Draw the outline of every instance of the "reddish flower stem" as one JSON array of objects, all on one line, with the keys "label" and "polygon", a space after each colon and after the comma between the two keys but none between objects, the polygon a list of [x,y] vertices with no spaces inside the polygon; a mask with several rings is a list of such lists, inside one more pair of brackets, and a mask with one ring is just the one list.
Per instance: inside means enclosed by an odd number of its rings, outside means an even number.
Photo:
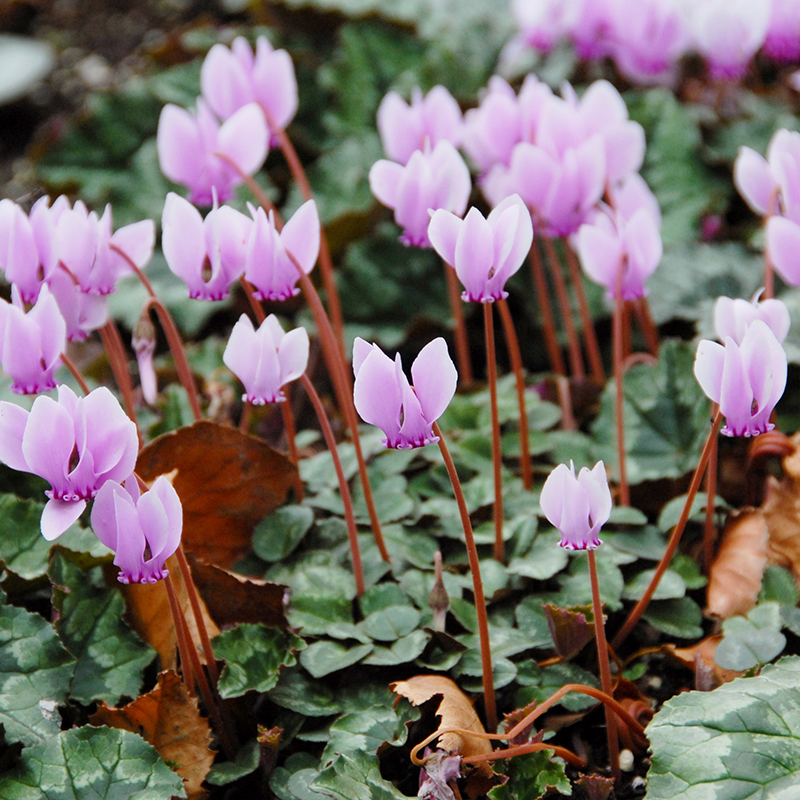
[{"label": "reddish flower stem", "polygon": [[548,255],[549,266],[554,283],[567,335],[571,369],[573,378],[581,379],[585,376],[580,345],[574,323],[569,296],[552,238],[548,237],[543,237],[546,251]]},{"label": "reddish flower stem", "polygon": [[186,355],[183,343],[171,314],[157,296],[149,280],[135,262],[120,248],[111,243],[110,248],[123,257],[131,269],[137,276],[149,295],[149,299],[145,309],[151,306],[155,308],[174,360],[180,381],[186,390],[195,420],[200,421],[202,417],[195,382]]},{"label": "reddish flower stem", "polygon": [[225,154],[221,152],[215,152],[214,155],[224,162],[234,170],[242,181],[248,188],[258,202],[268,215],[270,210],[277,213],[274,205],[268,198],[259,184],[249,175],[243,171],[235,161]]},{"label": "reddish flower stem", "polygon": [[469,387],[473,381],[469,351],[468,339],[457,277],[454,268],[443,261],[451,313],[455,323],[455,329],[454,333],[459,376],[462,387]]},{"label": "reddish flower stem", "polygon": [[100,335],[119,389],[127,415],[138,427],[132,383],[128,367],[126,353],[118,329],[111,318],[99,330]]},{"label": "reddish flower stem", "polygon": [[188,633],[185,620],[179,612],[179,603],[171,577],[167,575],[164,581],[176,635],[177,642],[184,682],[190,694],[196,697],[196,688],[192,668],[192,662],[188,653],[189,648]]},{"label": "reddish flower stem", "polygon": [[605,377],[598,343],[585,292],[582,273],[576,256],[568,240],[565,236],[563,240],[566,255],[566,259],[570,274],[572,283],[575,289],[582,321],[583,333],[593,378],[597,383],[602,385],[605,381]]},{"label": "reddish flower stem", "polygon": [[340,460],[335,439],[322,402],[312,383],[305,373],[300,378],[316,411],[323,434],[332,457],[344,506],[355,579],[357,596],[361,596],[364,591],[364,578],[356,526],[349,487]]},{"label": "reddish flower stem", "polygon": [[523,485],[526,490],[531,490],[533,485],[533,478],[530,453],[528,421],[525,398],[525,381],[519,343],[515,330],[512,317],[506,299],[500,299],[497,304],[500,315],[513,372],[514,371],[519,410],[519,423],[521,458],[521,468]]},{"label": "reddish flower stem", "polygon": [[495,559],[502,563],[504,559],[503,525],[502,468],[502,456],[497,396],[497,373],[495,343],[492,303],[483,302],[483,309],[488,381],[489,385],[492,428],[492,454],[495,497],[493,512],[495,533],[494,552]]},{"label": "reddish flower stem", "polygon": [[[598,577],[594,550],[589,550],[587,554],[591,584],[595,634],[602,689],[606,695],[613,698],[613,690],[610,671],[608,649],[606,641],[602,604],[600,598]],[[605,705],[605,712],[610,768],[615,782],[620,781],[619,748],[616,719],[613,710]]]},{"label": "reddish flower stem", "polygon": [[62,362],[67,368],[76,380],[84,394],[87,395],[91,392],[81,372],[70,358],[69,358],[64,351],[61,355]]},{"label": "reddish flower stem", "polygon": [[626,470],[626,459],[624,429],[624,402],[623,379],[624,347],[624,301],[621,294],[622,270],[620,265],[617,275],[613,321],[613,361],[615,384],[615,407],[618,463],[619,473],[619,505],[624,506],[630,505],[630,498]]},{"label": "reddish flower stem", "polygon": [[534,241],[530,251],[532,274],[533,281],[542,319],[546,346],[552,370],[559,375],[567,375],[561,352],[558,344],[555,326],[547,288],[547,284],[537,243]]},{"label": "reddish flower stem", "polygon": [[487,615],[478,555],[471,522],[456,468],[437,423],[433,423],[433,432],[438,438],[438,442],[451,482],[461,517],[472,578],[481,654],[484,703],[486,712],[487,726],[493,732],[497,729],[497,716]]},{"label": "reddish flower stem", "polygon": [[654,575],[642,598],[638,602],[628,616],[624,624],[612,641],[612,646],[617,651],[632,630],[647,607],[675,553],[688,520],[693,501],[699,489],[700,484],[722,421],[722,414],[718,411],[714,418],[711,429],[702,451],[699,462],[694,472],[682,513],[677,524],[670,535],[666,550],[658,564]]},{"label": "reddish flower stem", "polygon": [[[707,496],[706,512],[704,528],[703,551],[705,572],[708,574],[713,560],[714,548],[717,532],[715,521],[715,504],[717,485],[718,457],[718,436],[713,439],[712,447],[705,476],[705,489]],[[712,402],[712,419],[716,416],[719,409],[718,404]]]},{"label": "reddish flower stem", "polygon": [[634,307],[640,327],[647,343],[648,348],[653,357],[657,358],[659,350],[659,337],[657,328],[652,318],[650,311],[649,304],[646,297],[639,297],[633,303]]},{"label": "reddish flower stem", "polygon": [[543,750],[553,750],[553,755],[580,769],[587,767],[587,760],[564,747],[544,742],[531,742],[526,744],[514,746],[484,754],[471,756],[461,762],[473,764],[508,758],[515,756]]},{"label": "reddish flower stem", "polygon": [[246,401],[244,401],[239,423],[239,431],[244,434],[249,434],[250,425],[252,420],[253,408],[252,404]]}]

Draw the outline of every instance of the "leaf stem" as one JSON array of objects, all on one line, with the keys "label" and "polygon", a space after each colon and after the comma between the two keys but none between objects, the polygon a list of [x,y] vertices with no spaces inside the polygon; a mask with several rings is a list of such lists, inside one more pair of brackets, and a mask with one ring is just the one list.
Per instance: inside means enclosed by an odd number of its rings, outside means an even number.
[{"label": "leaf stem", "polygon": [[497,728],[497,716],[487,615],[478,555],[471,522],[462,489],[454,463],[437,423],[433,423],[433,432],[438,438],[438,444],[448,472],[461,517],[472,578],[481,654],[484,701],[488,728],[495,732]]},{"label": "leaf stem", "polygon": [[636,624],[649,603],[673,557],[688,520],[693,501],[697,493],[707,464],[722,421],[722,414],[718,411],[714,418],[711,428],[702,451],[699,462],[694,472],[685,503],[678,522],[671,534],[664,554],[658,564],[654,575],[642,598],[638,601],[612,642],[613,648],[617,651]]},{"label": "leaf stem", "polygon": [[488,381],[489,385],[492,428],[492,451],[494,486],[494,492],[495,496],[493,510],[494,526],[495,530],[494,553],[495,559],[502,563],[504,559],[503,525],[502,464],[502,456],[497,394],[497,372],[494,329],[492,303],[483,302],[483,310]]}]

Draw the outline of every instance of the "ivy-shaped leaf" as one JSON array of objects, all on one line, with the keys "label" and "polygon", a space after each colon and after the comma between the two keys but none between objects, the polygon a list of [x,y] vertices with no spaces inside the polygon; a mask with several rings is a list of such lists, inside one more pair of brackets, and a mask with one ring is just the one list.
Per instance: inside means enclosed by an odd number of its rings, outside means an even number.
[{"label": "ivy-shaped leaf", "polygon": [[68,559],[62,551],[56,551],[50,563],[50,577],[54,585],[53,607],[59,612],[56,628],[63,643],[77,661],[70,687],[70,697],[86,705],[97,699],[115,706],[122,696],[137,697],[142,683],[142,672],[152,661],[156,654],[154,649],[142,641],[123,619],[125,608],[124,600],[119,590],[107,588],[101,568],[97,567],[84,571]]},{"label": "ivy-shaped leaf", "polygon": [[488,795],[493,800],[540,800],[550,788],[568,796],[571,795],[571,784],[564,770],[564,762],[552,762],[549,751],[540,751],[509,759],[507,768],[508,782],[491,790]]},{"label": "ivy-shaped leaf", "polygon": [[800,693],[796,690],[800,676],[800,657],[790,657],[768,666],[757,677],[736,679],[711,692],[692,691],[678,695],[664,704],[647,728],[653,754],[648,780],[647,800],[706,800],[711,797],[732,800],[751,798],[789,798],[795,796],[800,779]]},{"label": "ivy-shaped leaf", "polygon": [[169,769],[153,747],[138,735],[123,730],[87,726],[58,733],[45,743],[23,750],[19,766],[12,772],[0,777],[0,796],[6,800],[148,800],[165,800],[173,796],[186,797],[181,778]]},{"label": "ivy-shaped leaf", "polygon": [[312,784],[313,790],[324,796],[334,798],[334,800],[405,800],[405,796],[381,776],[380,769],[377,758],[374,754],[361,751],[351,751],[338,756],[332,764],[322,771]]}]

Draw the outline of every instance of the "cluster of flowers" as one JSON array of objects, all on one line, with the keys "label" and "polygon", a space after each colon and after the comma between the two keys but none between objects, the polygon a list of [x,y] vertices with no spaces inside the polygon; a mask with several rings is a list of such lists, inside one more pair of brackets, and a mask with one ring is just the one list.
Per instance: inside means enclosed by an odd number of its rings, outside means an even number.
[{"label": "cluster of flowers", "polygon": [[[439,210],[462,217],[471,192],[469,169],[455,147],[462,146],[480,171],[480,186],[497,214],[513,196],[530,211],[534,230],[548,237],[572,237],[588,276],[614,293],[618,272],[622,267],[622,295],[627,299],[644,295],[644,280],[656,269],[662,255],[658,202],[639,174],[645,151],[644,129],[629,119],[626,105],[615,88],[605,81],[594,82],[579,99],[569,83],[564,85],[561,98],[533,75],[527,76],[518,96],[502,78],[493,76],[479,106],[462,116],[456,100],[440,85],[424,96],[416,90],[409,106],[393,91],[384,98],[378,112],[378,127],[388,160],[377,161],[370,173],[370,185],[375,196],[394,211],[396,221],[403,229],[402,240],[411,245],[432,246],[455,268],[466,288],[465,299],[482,300],[475,281],[485,281],[488,272],[476,266],[475,246],[462,249],[473,253],[473,264],[460,270],[454,259],[455,221],[443,222]],[[505,281],[515,270],[504,267],[502,283],[498,278],[499,262],[491,272],[494,286],[485,296],[497,299]],[[479,227],[476,221],[470,227],[477,234]],[[466,218],[479,213],[472,208]]]},{"label": "cluster of flowers", "polygon": [[686,0],[514,0],[512,7],[521,32],[510,46],[509,56],[525,46],[548,52],[560,39],[570,40],[581,58],[594,60],[611,56],[621,73],[636,83],[671,83],[676,75],[677,62],[685,53],[696,52],[706,59],[711,76],[717,79],[738,79],[744,74],[752,57],[760,49],[777,63],[793,63],[800,60],[800,6],[793,0],[703,0],[697,3]]}]

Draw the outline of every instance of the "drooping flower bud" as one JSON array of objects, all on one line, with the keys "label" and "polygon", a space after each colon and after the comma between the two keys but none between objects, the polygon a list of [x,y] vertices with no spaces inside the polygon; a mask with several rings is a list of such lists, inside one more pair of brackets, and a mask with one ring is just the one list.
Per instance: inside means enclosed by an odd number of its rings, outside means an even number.
[{"label": "drooping flower bud", "polygon": [[156,332],[149,313],[149,305],[145,305],[134,327],[131,344],[137,358],[142,394],[145,402],[151,405],[155,404],[158,392],[157,385],[157,378],[153,361],[156,345]]}]

